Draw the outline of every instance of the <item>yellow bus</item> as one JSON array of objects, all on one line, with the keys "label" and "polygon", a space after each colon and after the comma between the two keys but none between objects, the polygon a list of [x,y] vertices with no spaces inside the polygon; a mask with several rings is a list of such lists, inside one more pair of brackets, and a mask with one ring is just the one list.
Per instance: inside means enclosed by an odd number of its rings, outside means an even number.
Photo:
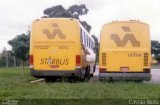
[{"label": "yellow bus", "polygon": [[93,38],[91,36],[80,23],[78,20],[70,18],[41,18],[43,19],[38,19],[33,22],[32,25],[30,40],[30,69],[32,76],[39,78],[44,77],[42,78],[51,79],[56,79],[59,77],[79,77],[82,79],[92,76],[95,68],[95,54],[93,50],[95,46],[95,42]]},{"label": "yellow bus", "polygon": [[133,80],[141,81],[145,80],[147,81],[151,79],[151,75],[150,72],[151,68],[150,64],[151,60],[151,52],[150,47],[151,49],[150,38],[149,25],[145,23],[133,20],[129,21],[117,21],[106,24],[102,27],[100,38],[99,63],[99,75],[101,80],[105,79],[108,80],[116,79]]}]

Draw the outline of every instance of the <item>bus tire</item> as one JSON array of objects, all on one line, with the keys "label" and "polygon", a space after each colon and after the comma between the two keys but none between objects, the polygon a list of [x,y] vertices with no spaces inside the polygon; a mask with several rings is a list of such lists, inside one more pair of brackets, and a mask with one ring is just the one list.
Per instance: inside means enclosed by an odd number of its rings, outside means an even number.
[{"label": "bus tire", "polygon": [[96,71],[96,64],[94,64],[94,66],[93,70],[94,68],[93,73]]},{"label": "bus tire", "polygon": [[93,72],[91,75],[90,73],[90,77],[93,77]]},{"label": "bus tire", "polygon": [[86,67],[84,67],[81,71],[81,77],[80,75],[81,80],[84,80],[85,79],[86,71]]},{"label": "bus tire", "polygon": [[85,81],[89,81],[90,77],[90,66],[87,66],[86,68]]}]

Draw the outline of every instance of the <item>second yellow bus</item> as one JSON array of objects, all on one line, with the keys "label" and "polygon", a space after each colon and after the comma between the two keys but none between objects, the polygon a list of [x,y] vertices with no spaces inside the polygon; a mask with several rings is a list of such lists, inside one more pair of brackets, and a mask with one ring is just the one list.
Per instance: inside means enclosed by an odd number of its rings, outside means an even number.
[{"label": "second yellow bus", "polygon": [[115,79],[136,80],[141,81],[145,80],[147,81],[151,79],[151,75],[150,72],[151,68],[150,64],[151,58],[151,52],[150,47],[151,49],[150,38],[149,25],[145,23],[137,21],[115,21],[117,22],[112,22],[104,25],[102,28],[100,38],[99,62],[99,75],[101,80],[104,79],[110,80]]}]

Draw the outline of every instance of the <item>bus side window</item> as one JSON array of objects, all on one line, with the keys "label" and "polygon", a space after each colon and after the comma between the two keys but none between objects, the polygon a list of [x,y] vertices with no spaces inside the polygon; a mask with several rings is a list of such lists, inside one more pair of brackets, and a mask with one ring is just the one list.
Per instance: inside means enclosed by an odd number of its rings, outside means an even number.
[{"label": "bus side window", "polygon": [[85,45],[85,36],[83,30],[82,33],[82,37],[83,41],[82,44]]},{"label": "bus side window", "polygon": [[93,42],[93,50],[95,47],[95,42]]},{"label": "bus side window", "polygon": [[92,40],[90,38],[90,47],[92,50]]},{"label": "bus side window", "polygon": [[87,48],[88,46],[88,36],[86,34],[87,40]]},{"label": "bus side window", "polygon": [[92,49],[94,49],[94,42],[92,42]]},{"label": "bus side window", "polygon": [[88,41],[89,47],[90,49],[91,47],[91,41],[90,37]]},{"label": "bus side window", "polygon": [[84,32],[85,38],[85,46],[87,46],[87,37],[85,33]]},{"label": "bus side window", "polygon": [[80,33],[81,43],[83,41],[82,38],[82,29],[80,27]]},{"label": "bus side window", "polygon": [[91,41],[91,49],[93,49],[93,41]]},{"label": "bus side window", "polygon": [[90,40],[88,35],[88,48],[89,46],[89,40]]},{"label": "bus side window", "polygon": [[88,36],[88,46],[90,49],[90,38]]}]

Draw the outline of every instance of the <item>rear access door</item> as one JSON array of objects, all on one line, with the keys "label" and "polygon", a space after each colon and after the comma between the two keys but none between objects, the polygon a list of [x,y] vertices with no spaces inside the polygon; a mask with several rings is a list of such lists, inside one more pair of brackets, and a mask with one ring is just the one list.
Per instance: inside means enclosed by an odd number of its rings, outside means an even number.
[{"label": "rear access door", "polygon": [[107,67],[107,71],[110,72],[143,72],[143,53],[139,52],[135,52],[123,51],[111,51],[107,52],[107,65],[106,63]]},{"label": "rear access door", "polygon": [[70,43],[68,44],[57,44],[53,43],[55,44],[51,46],[47,45],[46,46],[44,45],[35,46],[34,49],[34,61],[35,65],[34,66],[36,70],[75,70],[75,45]]}]

